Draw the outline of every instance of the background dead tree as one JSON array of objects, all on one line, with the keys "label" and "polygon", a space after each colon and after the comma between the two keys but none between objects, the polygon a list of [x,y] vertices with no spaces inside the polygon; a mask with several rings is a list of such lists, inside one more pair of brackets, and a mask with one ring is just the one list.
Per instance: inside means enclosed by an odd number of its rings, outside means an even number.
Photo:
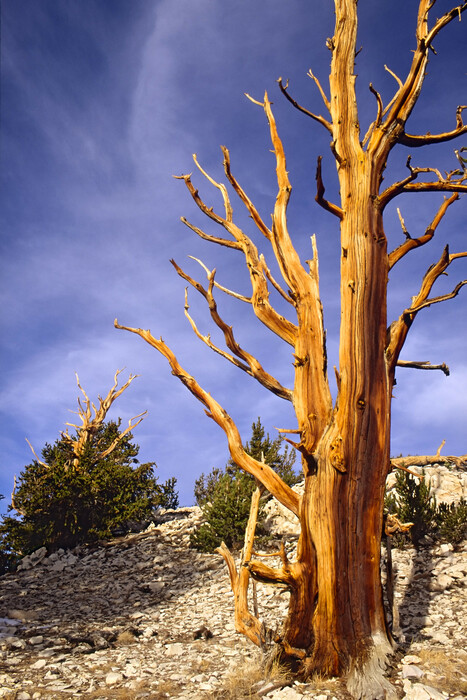
[{"label": "background dead tree", "polygon": [[[464,105],[457,108],[455,128],[442,133],[411,134],[405,128],[423,87],[428,57],[438,34],[467,9],[465,1],[436,19],[431,19],[433,0],[419,0],[415,44],[408,74],[401,78],[390,71],[396,82],[394,94],[387,104],[372,85],[376,115],[363,137],[360,130],[355,84],[354,62],[357,51],[357,0],[335,0],[335,33],[326,44],[332,55],[328,91],[310,70],[323,102],[323,114],[308,110],[290,95],[288,84],[279,79],[279,88],[294,107],[328,131],[338,176],[340,202],[326,200],[320,157],[317,169],[317,203],[337,219],[340,227],[341,325],[336,401],[332,399],[327,372],[327,360],[319,282],[317,242],[312,238],[312,259],[302,263],[289,235],[287,213],[291,190],[284,150],[267,93],[262,102],[254,101],[265,112],[276,162],[277,196],[269,226],[232,172],[229,150],[223,148],[225,178],[274,254],[281,281],[276,278],[253,240],[235,223],[228,187],[210,176],[194,158],[196,169],[220,193],[224,207],[220,213],[204,202],[189,174],[180,176],[198,209],[224,232],[220,235],[205,231],[183,218],[183,222],[203,240],[241,252],[250,275],[251,296],[247,297],[223,286],[202,262],[208,281],[203,285],[173,262],[176,272],[205,299],[211,318],[225,339],[225,349],[200,332],[185,300],[185,313],[198,339],[280,398],[292,402],[298,424],[290,427],[288,440],[301,454],[305,484],[303,496],[295,494],[271,468],[246,454],[239,432],[229,415],[180,363],[170,347],[147,330],[114,324],[141,337],[166,358],[173,373],[204,406],[207,414],[225,431],[232,459],[300,519],[301,528],[296,561],[290,562],[283,556],[281,568],[274,568],[248,555],[239,574],[228,552],[223,550],[235,594],[237,628],[261,645],[263,640],[261,623],[246,607],[244,592],[248,575],[290,590],[290,606],[283,630],[276,640],[282,657],[305,677],[317,672],[326,675],[349,674],[348,687],[355,697],[370,698],[391,697],[391,687],[383,677],[384,662],[392,650],[392,640],[385,615],[380,574],[380,548],[383,525],[383,503],[386,478],[390,469],[390,415],[392,391],[402,348],[416,316],[428,307],[455,297],[467,280],[459,281],[448,294],[432,296],[434,285],[452,264],[467,256],[467,252],[451,252],[447,247],[422,278],[418,292],[397,319],[387,324],[387,273],[406,256],[431,241],[449,208],[467,191],[467,174],[462,166],[443,174],[435,167],[417,167],[407,157],[407,175],[383,188],[383,172],[393,148],[398,144],[413,148],[449,141],[467,132],[463,119]],[[258,320],[290,347],[294,367],[293,388],[286,387],[267,371],[254,356],[239,344],[233,329],[219,314],[215,294],[224,293],[249,304]],[[400,216],[405,241],[389,251],[382,217],[388,204],[403,193],[447,192],[435,215],[422,236],[411,238]],[[270,292],[277,292],[290,309],[290,320],[274,307]],[[413,360],[411,367],[446,371],[446,367]],[[254,531],[255,513],[254,507],[248,533]]]},{"label": "background dead tree", "polygon": [[444,439],[437,451],[434,455],[409,455],[405,457],[392,458],[391,461],[392,466],[396,468],[404,468],[408,466],[421,466],[421,467],[433,465],[451,465],[458,467],[467,466],[467,454],[458,456],[445,456],[440,454],[445,444]]},{"label": "background dead tree", "polygon": [[[76,376],[77,384],[84,397],[84,401],[78,396],[78,411],[74,412],[81,418],[81,424],[66,423],[67,429],[61,432],[61,438],[72,446],[73,458],[69,466],[78,467],[80,459],[86,446],[98,432],[105,421],[108,411],[114,402],[130,385],[138,375],[129,375],[127,382],[118,388],[118,377],[123,370],[117,370],[114,376],[114,383],[105,398],[98,396],[99,408],[92,402],[81,385],[77,373]],[[102,459],[111,454],[121,440],[143,420],[147,410],[129,420],[128,427],[119,433],[109,446],[98,454],[98,459]],[[30,442],[26,439],[37,462],[45,467],[49,466],[40,460]],[[75,435],[69,435],[69,426],[76,429]],[[14,501],[15,487],[12,494],[12,505],[15,509]]]}]

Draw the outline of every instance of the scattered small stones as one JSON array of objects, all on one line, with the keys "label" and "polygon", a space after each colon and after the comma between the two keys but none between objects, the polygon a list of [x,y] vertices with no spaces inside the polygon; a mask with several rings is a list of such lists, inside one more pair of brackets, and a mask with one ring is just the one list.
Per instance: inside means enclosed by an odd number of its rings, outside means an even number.
[{"label": "scattered small stones", "polygon": [[[167,511],[145,530],[92,546],[81,546],[70,552],[60,550],[48,557],[44,547],[22,560],[17,572],[0,577],[0,697],[9,700],[53,700],[67,697],[95,697],[170,698],[174,700],[217,700],[228,678],[237,678],[240,669],[254,666],[261,659],[258,651],[244,636],[236,634],[233,622],[233,599],[227,571],[220,555],[202,554],[188,548],[190,535],[202,518],[198,507]],[[437,669],[426,655],[427,650],[447,659],[460,660],[467,669],[467,655],[463,650],[467,633],[467,604],[465,593],[467,566],[467,545],[457,549],[444,544],[421,550],[392,550],[399,624],[394,619],[394,634],[403,648],[410,650],[393,669],[392,678],[400,698],[407,700],[447,700],[449,694],[437,689]],[[349,697],[342,686],[284,682],[262,681],[254,687],[255,697],[282,700],[309,698],[316,700],[342,700]],[[289,598],[278,590],[257,584],[257,602],[262,619],[271,626],[285,615]],[[285,537],[287,552],[292,558],[297,540],[297,521],[269,505],[269,529]],[[459,681],[467,688],[467,680],[459,670]],[[466,700],[460,691],[454,700]]]}]

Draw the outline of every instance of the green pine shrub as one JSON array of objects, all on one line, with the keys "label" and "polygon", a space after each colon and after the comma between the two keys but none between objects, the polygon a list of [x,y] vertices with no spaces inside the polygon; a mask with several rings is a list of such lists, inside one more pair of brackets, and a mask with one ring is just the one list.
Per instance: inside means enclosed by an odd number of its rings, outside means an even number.
[{"label": "green pine shrub", "polygon": [[73,547],[80,543],[109,537],[116,528],[125,528],[131,521],[148,521],[159,507],[177,507],[178,501],[174,478],[160,485],[154,473],[155,463],[138,464],[139,446],[133,443],[133,434],[127,433],[107,457],[100,456],[114,441],[119,434],[120,421],[102,424],[86,444],[80,458],[76,460],[69,440],[59,438],[54,445],[46,444],[42,451],[40,461],[36,459],[21,472],[14,494],[14,508],[9,506],[9,513],[16,509],[17,514],[4,516],[0,525],[0,547],[6,557],[23,556],[45,545],[49,551]]},{"label": "green pine shrub", "polygon": [[396,546],[402,547],[410,543],[416,546],[420,545],[424,537],[428,536],[433,540],[438,540],[458,544],[465,538],[467,531],[467,503],[463,498],[457,503],[448,504],[444,503],[437,504],[435,497],[430,495],[430,482],[426,482],[424,471],[419,479],[409,473],[401,470],[396,472],[396,481],[393,494],[386,496],[385,502],[385,510],[389,513],[396,515],[399,520],[404,523],[412,522],[413,525],[408,533],[396,533],[392,538]]},{"label": "green pine shrub", "polygon": [[454,545],[459,544],[466,538],[467,532],[467,501],[462,498],[459,502],[450,504],[444,503],[439,504],[435,516],[435,520],[437,531],[437,536],[442,540],[450,543]]},{"label": "green pine shrub", "polygon": [[[212,552],[224,541],[229,548],[238,549],[243,545],[243,539],[249,516],[251,498],[255,485],[254,478],[237,468],[222,474],[217,481],[210,498],[202,507],[205,522],[191,535],[191,545],[200,551]],[[262,517],[261,507],[258,519],[259,523]]]},{"label": "green pine shrub", "polygon": [[395,492],[387,497],[385,503],[388,512],[397,516],[403,523],[412,522],[413,524],[409,532],[395,534],[394,539],[395,544],[400,546],[412,542],[416,547],[420,542],[422,538],[433,533],[434,529],[434,518],[436,511],[436,501],[430,494],[430,483],[425,480],[423,471],[421,478],[417,478],[405,471],[399,470],[396,473]]},{"label": "green pine shrub", "polygon": [[[229,548],[238,549],[242,546],[249,515],[252,494],[256,486],[253,477],[242,470],[230,459],[224,470],[216,467],[207,475],[202,474],[196,482],[194,491],[196,502],[202,509],[204,521],[191,536],[191,545],[201,551],[212,552],[224,541]],[[258,419],[252,426],[252,437],[244,446],[248,454],[272,467],[290,487],[301,479],[293,470],[295,458],[287,446],[281,451],[283,444],[282,438],[271,440]],[[260,505],[257,531],[261,535],[261,523],[264,518],[263,510],[264,502],[270,495],[266,492]]]}]

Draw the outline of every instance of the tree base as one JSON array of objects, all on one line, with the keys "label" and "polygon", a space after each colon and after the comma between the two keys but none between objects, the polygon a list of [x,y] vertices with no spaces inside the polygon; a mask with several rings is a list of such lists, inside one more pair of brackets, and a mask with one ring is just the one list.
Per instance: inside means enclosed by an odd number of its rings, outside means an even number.
[{"label": "tree base", "polygon": [[386,677],[385,673],[388,667],[388,657],[394,652],[390,644],[385,638],[374,639],[374,645],[370,651],[368,656],[364,661],[359,664],[355,663],[350,670],[347,679],[347,688],[349,692],[355,700],[397,700],[397,694],[394,687]]}]

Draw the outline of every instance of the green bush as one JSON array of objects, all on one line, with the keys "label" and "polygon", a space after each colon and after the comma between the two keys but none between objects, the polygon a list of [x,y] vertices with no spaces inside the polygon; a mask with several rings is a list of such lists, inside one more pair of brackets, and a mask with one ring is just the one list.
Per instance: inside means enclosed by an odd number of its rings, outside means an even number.
[{"label": "green bush", "polygon": [[178,497],[175,491],[175,478],[159,485],[154,474],[155,463],[138,464],[139,446],[132,443],[132,433],[126,434],[107,457],[99,456],[112,444],[119,434],[120,421],[102,424],[85,446],[80,458],[76,460],[70,442],[61,438],[53,445],[45,444],[40,461],[36,459],[21,472],[14,494],[14,508],[9,506],[9,512],[16,510],[18,515],[5,515],[0,525],[0,546],[5,555],[23,556],[42,546],[51,551],[61,548],[69,548],[83,542],[109,537],[116,528],[124,527],[130,522],[150,519],[158,507],[177,507]]},{"label": "green bush", "polygon": [[467,534],[467,501],[462,498],[459,502],[450,504],[444,503],[439,504],[435,516],[435,520],[437,531],[437,535],[441,540],[449,542],[453,544],[458,544],[464,540]]},{"label": "green bush", "polygon": [[404,523],[414,523],[409,532],[405,533],[397,533],[392,537],[396,546],[403,546],[411,542],[415,547],[419,545],[424,537],[428,536],[435,540],[439,540],[457,544],[465,538],[467,529],[467,502],[462,498],[459,503],[446,504],[442,503],[438,505],[435,498],[430,495],[430,483],[426,481],[422,472],[422,478],[417,478],[405,471],[397,471],[394,492],[385,498],[385,507],[387,512],[396,515],[399,520]]},{"label": "green bush", "polygon": [[385,503],[388,512],[396,515],[404,523],[410,522],[414,524],[408,533],[399,533],[393,537],[396,544],[402,545],[410,541],[417,546],[424,536],[433,534],[434,528],[434,518],[436,511],[436,501],[430,494],[430,483],[425,480],[423,471],[421,478],[417,478],[405,471],[400,470],[396,472],[395,492],[387,497]]},{"label": "green bush", "polygon": [[[251,476],[240,469],[230,460],[224,470],[215,467],[206,477],[203,473],[195,483],[195,502],[202,507],[204,522],[191,536],[191,545],[201,551],[212,552],[223,540],[229,548],[237,549],[243,545],[243,539],[249,516],[251,497],[255,487],[255,481]],[[287,447],[281,452],[283,441],[279,438],[272,440],[265,432],[259,418],[252,426],[252,437],[244,446],[247,453],[259,460],[263,461],[273,468],[287,484],[292,485],[301,479],[293,470],[295,457]],[[260,532],[264,502],[269,496],[266,491],[258,516],[258,527]]]},{"label": "green bush", "polygon": [[[249,516],[251,496],[256,484],[251,476],[237,469],[222,474],[218,480],[210,499],[202,507],[205,522],[191,535],[191,545],[200,551],[212,552],[224,541],[228,547],[239,549],[243,544],[243,539]],[[258,520],[261,521],[261,508]]]}]

